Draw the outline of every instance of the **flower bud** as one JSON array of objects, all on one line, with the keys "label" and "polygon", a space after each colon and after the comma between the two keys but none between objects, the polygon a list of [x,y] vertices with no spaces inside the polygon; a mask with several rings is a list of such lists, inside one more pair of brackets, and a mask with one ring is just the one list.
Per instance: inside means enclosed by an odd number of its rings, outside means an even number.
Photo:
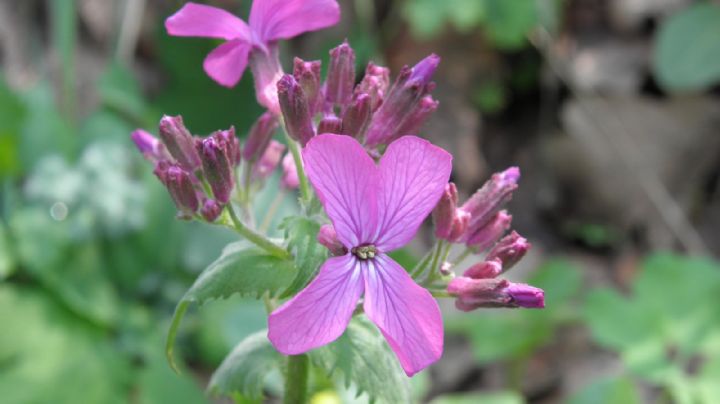
[{"label": "flower bud", "polygon": [[520,170],[516,167],[512,167],[504,171],[495,174],[477,191],[462,205],[461,209],[469,213],[471,216],[466,235],[470,237],[489,222],[512,197],[512,193],[517,187],[517,183],[520,177]]},{"label": "flower bud", "polygon": [[285,145],[272,139],[261,158],[256,162],[253,168],[253,176],[257,179],[262,180],[270,176],[280,163],[283,154],[285,150]]},{"label": "flower bud", "polygon": [[292,75],[284,75],[277,84],[279,103],[285,122],[286,129],[289,136],[299,142],[304,146],[315,134],[312,124],[312,119],[309,108],[307,99],[304,94],[303,90]]},{"label": "flower bud", "polygon": [[291,153],[287,153],[282,161],[283,173],[281,179],[281,185],[286,189],[297,189],[299,186],[299,179],[296,165],[293,157]]},{"label": "flower bud", "polygon": [[457,296],[456,307],[463,311],[470,311],[480,308],[515,308],[519,307],[530,308],[544,308],[544,290],[527,285],[512,283],[503,279],[475,279],[464,277],[456,277],[449,282],[447,290],[450,294]]},{"label": "flower bud", "polygon": [[180,116],[173,117],[165,115],[161,118],[159,126],[159,134],[168,151],[181,167],[192,173],[194,170],[200,166],[200,159],[194,145],[194,141],[193,137],[184,125],[182,117]]},{"label": "flower bud", "polygon": [[139,150],[147,160],[154,164],[161,160],[170,160],[171,158],[165,147],[160,140],[156,138],[147,131],[141,129],[137,129],[131,133],[131,139]]},{"label": "flower bud", "polygon": [[341,256],[347,254],[347,249],[339,240],[333,226],[329,224],[323,224],[320,228],[317,238],[318,242],[329,250],[330,254],[334,256]]},{"label": "flower bud", "polygon": [[269,112],[265,112],[259,117],[250,130],[247,140],[242,151],[242,157],[251,164],[255,162],[264,152],[270,142],[274,133],[278,126],[278,122],[275,116]]},{"label": "flower bud", "polygon": [[204,219],[209,222],[213,222],[219,217],[223,210],[223,206],[216,201],[212,199],[206,199],[203,204],[201,208],[200,212]]},{"label": "flower bud", "polygon": [[464,273],[463,276],[475,279],[489,279],[494,278],[501,274],[503,270],[502,263],[500,260],[494,259],[492,260],[487,260],[476,264],[467,269]]},{"label": "flower bud", "polygon": [[370,98],[370,105],[371,111],[375,111],[382,104],[390,83],[390,71],[388,68],[375,65],[375,64],[371,62],[366,66],[365,75],[356,88],[356,94],[367,94]]},{"label": "flower bud", "polygon": [[351,101],[352,94],[355,81],[355,53],[346,40],[340,45],[330,51],[330,62],[328,70],[326,86],[326,100],[331,103],[339,105],[345,105]]},{"label": "flower bud", "polygon": [[468,247],[471,248],[477,252],[483,251],[494,245],[505,233],[510,228],[512,217],[504,210],[497,213],[490,221],[470,235],[465,242]]},{"label": "flower bud", "polygon": [[322,106],[321,77],[321,60],[307,62],[297,57],[294,59],[293,76],[302,88],[307,99],[311,116],[320,110]]},{"label": "flower bud", "polygon": [[520,236],[517,232],[513,231],[513,232],[499,241],[489,252],[486,259],[491,260],[497,260],[502,262],[503,271],[506,271],[512,267],[524,257],[527,252],[531,247],[531,244],[524,238]]},{"label": "flower bud", "polygon": [[427,95],[421,99],[419,104],[410,112],[408,117],[402,124],[397,131],[395,137],[390,139],[387,143],[392,142],[395,138],[406,135],[416,135],[427,120],[438,108],[439,102],[433,99],[431,95]]},{"label": "flower bud", "polygon": [[342,131],[343,121],[339,118],[334,115],[328,115],[323,117],[319,124],[317,130],[318,134],[325,134],[329,133],[334,134],[339,134],[343,133]]},{"label": "flower bud", "polygon": [[155,168],[154,173],[166,187],[179,211],[179,216],[187,219],[192,218],[193,214],[197,211],[199,204],[198,198],[189,173],[177,164],[161,160]]},{"label": "flower bud", "polygon": [[197,145],[201,158],[204,174],[213,192],[214,197],[222,204],[228,203],[235,185],[234,178],[234,169],[239,153],[239,147],[237,147],[237,139],[234,135],[234,128],[227,131],[219,131],[201,141]]},{"label": "flower bud", "polygon": [[[382,104],[375,113],[368,130],[366,145],[372,147],[382,144],[388,144],[394,139],[402,135],[401,130],[416,127],[418,118],[422,121],[427,117],[417,112],[422,99],[434,89],[434,84],[430,80],[439,63],[440,59],[437,55],[432,54],[421,61],[412,68],[404,67],[396,80]],[[426,100],[425,105],[421,110],[428,114],[438,106]]]},{"label": "flower bud", "polygon": [[449,182],[445,187],[443,194],[432,212],[432,217],[435,228],[435,236],[438,238],[447,240],[452,230],[453,222],[455,218],[455,212],[457,207],[458,197],[457,189],[455,183]]},{"label": "flower bud", "polygon": [[345,111],[342,121],[342,129],[341,133],[349,135],[361,141],[364,137],[366,131],[371,119],[372,113],[371,97],[365,93],[356,93],[350,105]]}]

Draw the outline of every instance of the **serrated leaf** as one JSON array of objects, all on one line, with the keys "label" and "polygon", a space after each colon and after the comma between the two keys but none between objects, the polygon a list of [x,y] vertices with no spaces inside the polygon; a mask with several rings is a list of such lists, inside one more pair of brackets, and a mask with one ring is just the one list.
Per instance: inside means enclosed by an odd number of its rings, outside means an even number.
[{"label": "serrated leaf", "polygon": [[301,290],[313,279],[322,263],[327,259],[328,253],[326,248],[317,242],[317,235],[320,228],[320,224],[313,220],[305,217],[297,216],[287,218],[282,224],[288,244],[288,249],[292,252],[295,259],[295,265],[298,270],[297,276],[292,283],[283,293],[281,297],[288,297],[293,295]]},{"label": "serrated leaf", "polygon": [[359,391],[367,394],[371,400],[380,403],[401,403],[410,402],[411,393],[408,379],[385,340],[373,324],[363,317],[356,316],[352,320],[344,334],[337,340],[329,345],[310,352],[310,357],[313,363],[325,371],[337,382],[342,382],[345,386],[354,385]]},{"label": "serrated leaf", "polygon": [[177,370],[173,358],[173,350],[174,342],[178,328],[186,311],[191,303],[202,304],[207,301],[215,299],[226,298],[234,294],[244,296],[259,297],[268,292],[272,297],[285,288],[295,276],[297,272],[292,261],[280,259],[245,241],[240,241],[227,245],[219,258],[208,266],[200,275],[178,304],[175,311],[167,338],[166,353],[171,366]]},{"label": "serrated leaf", "polygon": [[720,81],[720,6],[707,2],[697,4],[685,10],[670,17],[661,26],[657,37],[653,60],[653,66],[657,79],[662,86],[670,90],[699,90]]},{"label": "serrated leaf", "polygon": [[261,398],[265,379],[268,374],[274,370],[279,370],[282,362],[282,356],[276,351],[267,338],[267,329],[249,336],[239,343],[223,361],[220,366],[213,374],[209,384],[209,391],[230,396],[238,393],[249,399],[257,399]]}]

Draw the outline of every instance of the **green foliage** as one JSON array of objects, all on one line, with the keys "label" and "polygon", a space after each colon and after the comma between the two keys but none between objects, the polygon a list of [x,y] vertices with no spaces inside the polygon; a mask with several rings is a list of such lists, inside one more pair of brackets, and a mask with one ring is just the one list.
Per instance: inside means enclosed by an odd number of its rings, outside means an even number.
[{"label": "green foliage", "polygon": [[665,21],[659,30],[654,51],[653,66],[656,77],[661,85],[670,91],[680,91],[701,90],[720,81],[720,23],[720,5],[707,2],[700,2],[679,13],[672,16]]},{"label": "green foliage", "polygon": [[555,260],[546,263],[534,273],[527,283],[545,290],[546,308],[542,310],[497,310],[478,313],[482,318],[478,320],[477,316],[457,315],[446,319],[446,327],[449,332],[465,333],[470,339],[476,359],[483,363],[508,359],[519,359],[525,357],[541,346],[552,340],[556,327],[574,318],[572,299],[576,297],[581,284],[581,275],[577,269],[565,261]]},{"label": "green foliage", "polygon": [[425,0],[412,0],[405,3],[404,13],[410,24],[413,34],[420,38],[428,38],[436,35],[449,21],[459,32],[467,32],[479,26],[483,26],[486,34],[493,44],[499,48],[512,50],[524,46],[527,34],[538,22],[538,14],[536,2],[532,0],[449,0],[445,1]]},{"label": "green foliage", "polygon": [[253,400],[261,398],[265,379],[271,371],[279,371],[282,364],[282,356],[276,351],[267,338],[267,331],[263,330],[246,338],[236,346],[233,350],[223,361],[219,368],[213,373],[209,386],[209,390],[214,393],[219,393],[227,395],[240,394],[245,397]]},{"label": "green foliage", "polygon": [[521,395],[517,393],[509,391],[499,391],[501,392],[460,394],[444,395],[436,398],[429,403],[432,404],[475,404],[479,403],[488,404],[523,404],[525,401]]},{"label": "green foliage", "polygon": [[609,403],[638,404],[642,402],[636,387],[632,380],[625,378],[617,378],[615,379],[606,379],[594,382],[587,386],[581,391],[571,397],[568,402],[570,404],[600,404]]},{"label": "green foliage", "polygon": [[20,139],[19,134],[26,113],[24,105],[21,101],[6,85],[0,76],[0,177],[17,174],[20,170],[21,166],[18,156]]},{"label": "green foliage", "polygon": [[5,225],[0,221],[0,281],[11,275],[15,269],[15,259],[13,250],[10,245],[10,242]]},{"label": "green foliage", "polygon": [[285,230],[285,237],[288,242],[288,248],[293,254],[295,258],[295,264],[298,269],[297,275],[290,286],[283,293],[282,297],[288,297],[294,295],[305,287],[313,278],[317,272],[320,266],[327,258],[328,254],[326,248],[317,242],[317,235],[320,228],[320,224],[313,220],[302,216],[287,217],[280,227]]},{"label": "green foliage", "polygon": [[358,395],[365,392],[371,401],[382,403],[402,403],[409,402],[411,393],[408,378],[404,373],[385,340],[373,324],[363,317],[355,315],[344,334],[336,341],[326,346],[314,350],[309,353],[312,363],[325,371],[337,384],[342,385],[346,388],[352,385],[357,389]]},{"label": "green foliage", "polygon": [[[712,261],[667,255],[657,255],[647,259],[633,285],[631,297],[624,297],[609,289],[599,289],[589,295],[583,312],[594,337],[601,345],[618,351],[626,366],[632,373],[649,381],[667,387],[678,402],[694,402],[708,393],[701,378],[696,378],[686,372],[691,363],[699,358],[710,358],[716,356],[720,350],[720,307],[710,304],[720,293],[720,266]],[[712,362],[702,363],[701,375],[715,372]]]},{"label": "green foliage", "polygon": [[297,272],[292,262],[278,258],[247,242],[241,241],[228,245],[217,260],[210,264],[201,274],[189,290],[185,294],[177,306],[167,338],[166,352],[171,365],[176,368],[172,355],[174,343],[178,328],[190,303],[202,304],[213,299],[227,298],[234,294],[244,296],[259,297],[266,293],[274,296],[286,288],[290,280],[294,278]]}]

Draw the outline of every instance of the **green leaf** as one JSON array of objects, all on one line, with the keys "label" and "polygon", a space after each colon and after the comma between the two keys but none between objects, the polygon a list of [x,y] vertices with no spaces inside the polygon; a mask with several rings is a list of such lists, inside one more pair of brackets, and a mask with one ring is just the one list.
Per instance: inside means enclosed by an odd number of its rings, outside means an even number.
[{"label": "green leaf", "polygon": [[573,395],[568,402],[570,404],[595,404],[614,403],[633,404],[642,402],[637,389],[633,381],[627,378],[619,378],[615,379],[606,379],[592,383],[579,392]]},{"label": "green leaf", "polygon": [[523,404],[525,401],[521,395],[515,392],[509,391],[498,391],[500,392],[484,393],[456,394],[439,396],[431,401],[430,404],[475,404],[479,403],[486,404]]},{"label": "green leaf", "polygon": [[115,62],[103,73],[98,83],[98,88],[99,94],[103,103],[110,108],[119,112],[123,115],[132,119],[136,122],[142,122],[143,115],[146,107],[139,85],[132,72],[126,67],[119,63]]},{"label": "green leaf", "polygon": [[350,323],[344,334],[337,340],[329,345],[311,351],[309,355],[314,364],[325,371],[338,383],[342,383],[346,386],[354,385],[360,393],[365,392],[370,399],[380,403],[402,403],[409,402],[411,394],[408,379],[385,340],[373,324],[363,317],[355,316]]},{"label": "green leaf", "polygon": [[484,19],[485,29],[489,37],[498,48],[510,50],[515,50],[523,47],[526,43],[526,38],[537,22],[537,13],[535,1],[530,0],[485,0],[485,14]]},{"label": "green leaf", "polygon": [[288,242],[288,248],[293,254],[295,258],[295,265],[298,270],[297,276],[289,287],[283,292],[282,297],[288,297],[293,295],[301,290],[313,279],[323,262],[327,259],[328,253],[326,248],[317,242],[317,235],[320,228],[320,224],[313,220],[302,216],[294,216],[286,219],[281,226],[285,231],[285,237]]},{"label": "green leaf", "polygon": [[229,355],[225,358],[220,366],[213,374],[209,384],[209,391],[226,395],[231,395],[238,392],[249,399],[261,399],[265,379],[269,373],[275,370],[279,371],[282,361],[282,356],[276,351],[267,338],[267,331],[263,330],[249,336],[237,345]]},{"label": "green leaf", "polygon": [[661,25],[656,41],[653,58],[653,67],[659,83],[668,90],[678,91],[701,90],[720,81],[720,6],[709,2],[702,2],[688,8],[683,11],[672,16]]},{"label": "green leaf", "polygon": [[26,113],[24,106],[19,99],[6,84],[0,76],[0,177],[17,174],[21,171],[21,165],[22,161],[18,158],[19,136],[19,132]]},{"label": "green leaf", "polygon": [[14,272],[15,268],[15,260],[14,253],[11,247],[5,225],[0,221],[0,280],[2,280],[10,275]]},{"label": "green leaf", "polygon": [[168,334],[166,346],[166,353],[171,366],[177,370],[173,357],[173,350],[174,342],[178,328],[186,311],[191,303],[202,304],[210,300],[224,298],[237,294],[243,296],[260,297],[266,292],[273,296],[286,287],[295,276],[297,271],[291,261],[284,260],[268,254],[263,250],[245,241],[241,241],[228,245],[217,260],[210,264],[200,275],[192,286],[185,294],[177,306]]}]

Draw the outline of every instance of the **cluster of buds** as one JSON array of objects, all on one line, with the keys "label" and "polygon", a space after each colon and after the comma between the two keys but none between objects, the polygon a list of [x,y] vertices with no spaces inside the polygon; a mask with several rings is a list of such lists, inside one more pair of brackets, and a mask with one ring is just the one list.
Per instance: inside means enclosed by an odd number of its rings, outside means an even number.
[{"label": "cluster of buds", "polygon": [[510,228],[512,218],[503,207],[511,198],[521,174],[516,166],[495,174],[459,208],[456,185],[450,182],[432,214],[437,238],[453,243],[461,243],[475,253],[487,252],[484,260],[470,267],[463,275],[450,281],[448,292],[458,297],[456,304],[459,309],[467,311],[482,307],[530,307],[535,308],[544,306],[544,295],[542,290],[528,285],[511,283],[506,280],[497,278],[516,264],[530,249],[530,244],[515,231],[503,237]]},{"label": "cluster of buds", "polygon": [[[224,207],[229,201],[235,185],[235,168],[241,160],[240,147],[233,128],[217,131],[204,139],[193,136],[185,126],[181,117],[162,116],[159,126],[160,140],[154,137],[146,131],[139,129],[130,134],[132,139],[145,158],[154,164],[154,173],[168,190],[178,210],[178,216],[185,219],[191,219],[198,213],[206,220],[211,222],[217,219]],[[212,192],[205,193],[203,182],[207,184]]]},{"label": "cluster of buds", "polygon": [[361,142],[369,149],[376,149],[382,145],[386,145],[403,135],[416,134],[429,115],[437,109],[438,103],[429,95],[435,86],[431,79],[441,59],[435,55],[430,55],[413,67],[405,66],[391,86],[389,69],[369,63],[359,84],[355,85],[355,53],[346,41],[331,51],[328,72],[325,82],[321,82],[321,61],[304,61],[295,57],[293,73],[284,75],[277,83],[279,104],[288,134],[303,146],[316,134],[329,133],[349,135]]}]

